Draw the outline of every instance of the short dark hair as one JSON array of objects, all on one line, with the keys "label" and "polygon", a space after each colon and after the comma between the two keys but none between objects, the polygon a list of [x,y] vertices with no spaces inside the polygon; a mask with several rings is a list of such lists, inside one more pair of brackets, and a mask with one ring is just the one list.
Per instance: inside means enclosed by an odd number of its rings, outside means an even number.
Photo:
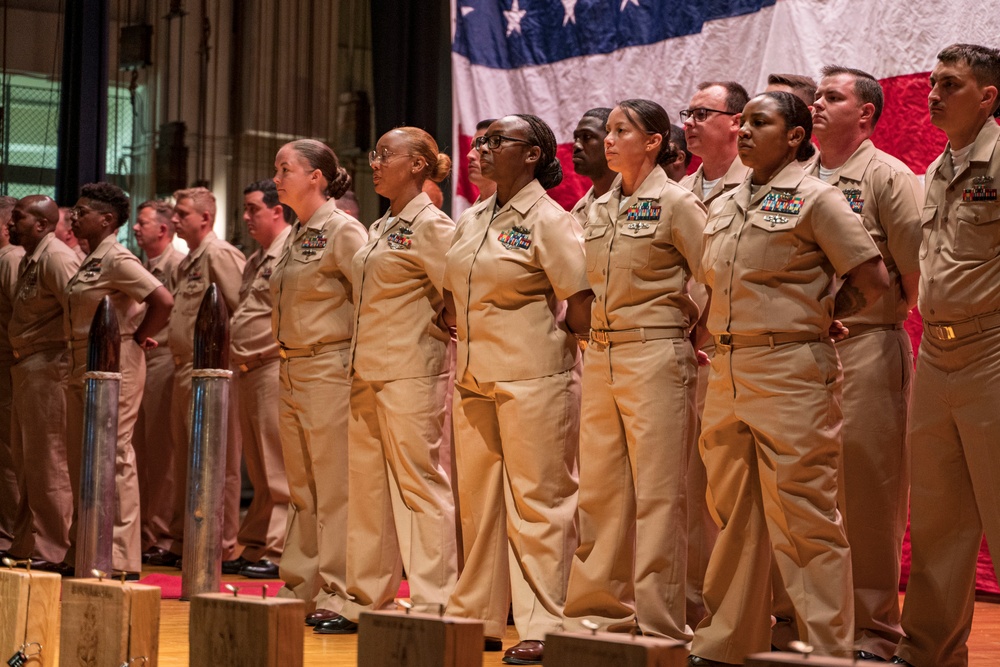
[{"label": "short dark hair", "polygon": [[830,77],[845,74],[854,76],[854,92],[862,104],[871,103],[874,107],[874,113],[872,119],[873,129],[881,115],[884,104],[884,97],[883,90],[877,79],[869,73],[862,70],[835,65],[829,65],[822,68],[822,77]]},{"label": "short dark hair", "polygon": [[553,188],[562,182],[563,176],[561,165],[556,156],[557,148],[557,143],[553,132],[547,123],[538,116],[530,114],[513,114],[513,116],[525,121],[528,126],[527,140],[533,145],[541,148],[541,155],[536,165],[534,175],[545,189]]},{"label": "short dark hair", "polygon": [[989,47],[971,44],[955,43],[944,48],[938,53],[937,58],[940,62],[951,64],[957,62],[965,62],[970,68],[976,81],[979,86],[992,86],[997,88],[998,96],[994,103],[993,115],[1000,113],[1000,51]]},{"label": "short dark hair", "polygon": [[808,159],[816,152],[811,142],[812,118],[809,108],[801,98],[785,91],[762,92],[760,97],[768,97],[775,100],[785,123],[786,128],[802,127],[805,132],[803,139],[797,150],[796,159],[800,161]]},{"label": "short dark hair", "polygon": [[293,215],[290,208],[281,204],[278,197],[276,185],[273,180],[268,179],[264,179],[251,183],[244,188],[243,195],[250,194],[254,192],[261,192],[264,204],[269,208],[273,208],[276,206],[281,206],[284,219],[291,224]]},{"label": "short dark hair", "polygon": [[605,126],[612,110],[611,108],[603,107],[597,107],[588,110],[583,114],[582,118],[592,117],[600,120]]},{"label": "short dark hair", "polygon": [[741,113],[746,104],[750,100],[749,95],[745,88],[737,82],[733,81],[706,81],[700,83],[697,88],[700,91],[717,86],[726,89],[726,111],[733,114]]},{"label": "short dark hair", "polygon": [[678,150],[683,151],[684,155],[684,164],[685,168],[689,167],[693,157],[691,153],[687,149],[686,139],[683,128],[672,123],[670,134],[670,140]]},{"label": "short dark hair", "polygon": [[130,210],[130,199],[120,187],[107,182],[99,182],[82,185],[79,197],[103,204],[106,211],[114,214],[114,227],[119,227],[128,221]]},{"label": "short dark hair", "polygon": [[670,141],[671,133],[671,125],[668,114],[663,107],[654,101],[638,98],[634,98],[619,102],[618,106],[633,125],[650,134],[660,134],[662,139],[660,149],[656,159],[657,164],[666,164],[676,159],[677,154]]},{"label": "short dark hair", "polygon": [[783,85],[791,87],[793,90],[800,94],[800,98],[808,105],[814,102],[816,97],[817,83],[810,77],[804,75],[781,73],[773,73],[768,76],[767,81],[768,85]]},{"label": "short dark hair", "polygon": [[490,118],[489,119],[485,119],[478,122],[476,126],[476,131],[485,131],[491,124],[498,119]]}]

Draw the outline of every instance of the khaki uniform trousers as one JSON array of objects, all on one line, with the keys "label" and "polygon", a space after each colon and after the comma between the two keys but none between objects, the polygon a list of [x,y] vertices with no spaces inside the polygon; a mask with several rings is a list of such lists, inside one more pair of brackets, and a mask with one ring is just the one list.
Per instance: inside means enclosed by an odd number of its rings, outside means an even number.
[{"label": "khaki uniform trousers", "polygon": [[[1000,456],[997,449],[997,423],[1000,412],[1000,395],[994,389],[1000,371],[1000,331],[992,330],[956,341],[942,342],[924,336],[917,364],[910,414],[909,431],[912,458],[910,507],[912,560],[902,616],[902,626],[905,636],[895,653],[918,667],[964,667],[968,662],[967,641],[972,624],[977,559],[984,529],[988,544],[1000,546],[1000,496],[997,492],[997,481],[1000,477]],[[994,557],[994,572],[1000,572],[1000,558]]]},{"label": "khaki uniform trousers", "polygon": [[849,547],[838,508],[838,472],[841,456],[841,372],[835,348],[830,343],[790,344],[774,347],[755,347],[733,350],[720,346],[714,356],[700,444],[708,476],[708,492],[721,528],[706,574],[705,601],[708,614],[695,632],[691,653],[716,661],[740,664],[748,654],[770,650],[771,557],[793,602],[801,639],[816,648],[816,654],[850,656],[853,639],[853,603]]},{"label": "khaki uniform trousers", "polygon": [[169,528],[173,510],[173,500],[177,481],[174,476],[174,455],[175,451],[171,423],[171,399],[175,367],[169,348],[161,347],[146,352],[146,377],[142,400],[133,436],[133,446],[139,483],[141,524],[141,539],[143,552],[153,547],[169,548]]},{"label": "khaki uniform trousers", "polygon": [[401,579],[400,563],[406,570],[414,610],[434,614],[447,602],[456,582],[458,569],[454,501],[450,480],[451,458],[450,432],[445,431],[454,382],[451,372],[436,376],[369,383],[355,373],[351,387],[349,435],[350,487],[352,499],[348,513],[347,593],[354,598],[346,603],[341,613],[355,622],[363,611],[392,607]]},{"label": "khaki uniform trousers", "polygon": [[343,349],[334,349],[312,357],[301,357],[283,360],[280,365],[280,403],[279,422],[290,500],[284,550],[280,564],[280,575],[285,584],[278,595],[305,600],[307,613],[319,608],[339,613],[346,599],[348,492],[348,419],[350,398],[349,361],[349,344],[345,340]]},{"label": "khaki uniform trousers", "polygon": [[[130,339],[124,339],[120,347],[120,367],[121,375],[118,414],[118,426],[115,471],[116,503],[113,533],[112,566],[116,571],[141,572],[140,496],[132,438],[145,381],[145,356],[141,347]],[[84,433],[85,382],[83,376],[87,369],[87,347],[73,349],[73,368],[69,386],[67,405],[67,458],[74,499],[73,527],[70,534],[72,547],[66,561],[74,565],[77,523],[77,517]]]},{"label": "khaki uniform trousers", "polygon": [[[176,482],[173,487],[170,535],[165,548],[177,555],[183,555],[183,536],[186,517],[187,483],[191,435],[192,403],[192,377],[193,364],[190,360],[177,366],[175,358],[175,370],[173,386],[171,392],[171,420],[172,436],[175,447],[173,459],[173,475]],[[238,397],[230,380],[229,405],[227,417],[227,436],[222,549],[222,560],[236,559],[236,540],[239,524],[241,481],[241,439],[239,426]]]},{"label": "khaki uniform trousers", "polygon": [[547,633],[561,630],[569,568],[578,542],[575,520],[578,485],[575,473],[579,438],[580,388],[578,371],[570,370],[551,376],[525,380],[478,383],[468,372],[456,385],[453,414],[465,566],[447,606],[450,614],[482,620],[486,637],[503,638],[510,602],[520,640],[544,640]]},{"label": "khaki uniform trousers", "polygon": [[20,494],[18,484],[19,467],[15,467],[11,435],[12,399],[11,369],[13,358],[0,360],[0,551],[7,551],[13,542],[17,512]]},{"label": "khaki uniform trousers", "polygon": [[12,426],[12,447],[15,465],[23,472],[20,478],[20,501],[15,527],[15,539],[9,551],[19,558],[32,557],[58,563],[64,560],[70,545],[69,534],[74,501],[67,461],[66,420],[67,392],[71,366],[70,352],[63,347],[53,350],[36,352],[18,361],[11,369],[13,401]]},{"label": "khaki uniform trousers", "polygon": [[[909,455],[906,440],[906,425],[913,360],[912,349],[908,334],[901,329],[875,330],[836,343],[844,374],[843,395],[843,457],[840,480],[840,505],[851,550],[855,608],[855,647],[890,660],[901,637],[899,597],[900,561],[908,511]],[[775,615],[778,620],[772,631],[772,644],[784,648],[798,637],[791,601],[779,584],[775,592]]]},{"label": "khaki uniform trousers", "polygon": [[609,631],[626,631],[637,625],[643,634],[690,642],[692,630],[687,626],[685,589],[687,544],[686,473],[695,425],[695,397],[697,370],[693,347],[685,337],[610,345],[591,344],[585,355],[580,452],[579,528],[581,541],[572,562],[564,615],[571,618],[588,617]]},{"label": "khaki uniform trousers", "polygon": [[[686,479],[687,505],[687,542],[686,619],[689,626],[694,629],[705,615],[703,588],[709,559],[720,529],[714,519],[707,500],[707,473],[698,449],[698,441],[701,431],[702,416],[707,396],[710,366],[698,366],[696,400],[697,422],[695,437],[691,439],[691,453],[689,457]],[[715,350],[714,343],[701,348],[712,358]]]},{"label": "khaki uniform trousers", "polygon": [[239,372],[235,375],[243,453],[248,476],[254,490],[254,496],[238,532],[237,540],[244,548],[242,555],[245,559],[255,562],[265,558],[273,562],[279,562],[284,544],[289,496],[279,428],[279,359],[276,357],[247,372]]}]

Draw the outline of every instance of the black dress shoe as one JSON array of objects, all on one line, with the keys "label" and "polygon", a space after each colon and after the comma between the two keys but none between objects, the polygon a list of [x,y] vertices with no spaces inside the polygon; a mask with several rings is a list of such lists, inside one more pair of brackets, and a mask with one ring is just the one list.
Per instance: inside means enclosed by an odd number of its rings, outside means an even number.
[{"label": "black dress shoe", "polygon": [[502,640],[497,638],[489,637],[484,637],[484,652],[498,652],[503,650]]},{"label": "black dress shoe", "polygon": [[898,656],[894,656],[890,661],[891,664],[896,664],[903,665],[907,667],[915,667],[911,663]]},{"label": "black dress shoe", "polygon": [[527,665],[542,664],[544,645],[544,641],[530,640],[520,642],[505,651],[502,662],[506,664],[523,665]]},{"label": "black dress shoe", "polygon": [[262,559],[254,563],[249,563],[245,565],[239,570],[239,574],[246,577],[254,579],[277,579],[279,575],[279,569],[278,564],[266,559]]},{"label": "black dress shoe", "polygon": [[242,569],[248,565],[252,565],[252,562],[247,560],[241,556],[239,558],[232,560],[223,560],[221,566],[221,570],[223,574],[239,574]]},{"label": "black dress shoe", "polygon": [[318,623],[314,628],[314,633],[319,634],[341,635],[346,634],[356,634],[358,630],[358,624],[341,615],[337,614],[334,618]]},{"label": "black dress shoe", "polygon": [[133,581],[139,581],[140,577],[140,573],[134,572],[126,572],[115,570],[112,574],[111,578],[117,580],[121,581],[124,574],[124,581],[128,582]]},{"label": "black dress shoe", "polygon": [[181,557],[173,552],[156,547],[147,552],[149,558],[144,558],[144,562],[154,566],[173,567],[179,567]]},{"label": "black dress shoe", "polygon": [[39,558],[32,558],[30,561],[31,569],[58,574],[63,577],[73,577],[75,573],[75,567],[65,562],[55,563]]},{"label": "black dress shoe", "polygon": [[858,661],[866,661],[885,662],[889,662],[880,656],[876,654],[867,651],[861,650],[855,651],[855,659]]},{"label": "black dress shoe", "polygon": [[695,655],[689,655],[688,662],[689,667],[739,667],[739,665],[732,663],[725,663],[708,659]]},{"label": "black dress shoe", "polygon": [[339,616],[336,612],[324,609],[318,609],[313,612],[305,616],[305,624],[308,626],[315,626],[324,621],[331,620]]}]

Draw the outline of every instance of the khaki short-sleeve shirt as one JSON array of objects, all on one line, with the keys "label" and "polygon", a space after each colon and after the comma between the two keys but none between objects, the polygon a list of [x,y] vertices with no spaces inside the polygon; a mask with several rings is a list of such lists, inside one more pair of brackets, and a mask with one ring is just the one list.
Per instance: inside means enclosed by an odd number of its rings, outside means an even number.
[{"label": "khaki short-sleeve shirt", "polygon": [[[875,147],[870,140],[865,140],[846,162],[833,173],[828,183],[842,191],[853,211],[861,216],[862,221],[881,253],[890,278],[890,287],[879,299],[860,312],[842,320],[849,327],[855,324],[894,324],[904,321],[909,314],[899,277],[919,270],[918,256],[921,239],[920,216],[922,197],[919,180],[907,166],[897,159]],[[810,174],[819,178],[820,160],[816,160]]]},{"label": "khaki short-sleeve shirt", "polygon": [[86,346],[93,318],[103,297],[108,296],[117,319],[119,331],[123,338],[132,337],[143,317],[146,309],[143,303],[146,297],[162,284],[143,267],[140,260],[116,240],[116,236],[112,234],[104,239],[85,259],[67,285],[68,303],[65,313],[65,323],[67,334],[74,348]]},{"label": "khaki short-sleeve shirt", "polygon": [[463,213],[452,245],[447,254],[444,288],[453,294],[457,312],[458,343],[456,377],[462,377],[467,369],[479,381],[488,382],[522,380],[548,376],[567,371],[575,365],[579,351],[575,337],[558,320],[559,302],[589,288],[581,229],[575,219],[546,194],[536,179],[524,187],[497,211],[495,195]]},{"label": "khaki short-sleeve shirt", "polygon": [[36,351],[65,345],[67,338],[63,320],[68,296],[65,288],[81,264],[74,251],[57,239],[53,233],[48,233],[39,243],[32,255],[23,258],[16,286],[8,335],[16,358],[22,358]]},{"label": "khaki short-sleeve shirt", "polygon": [[371,226],[368,241],[353,258],[353,284],[355,308],[355,326],[352,344],[352,368],[369,382],[438,375],[447,368],[450,334],[442,319],[445,256],[455,232],[455,222],[433,205],[426,193],[420,193],[394,218],[388,212]]},{"label": "khaki short-sleeve shirt", "polygon": [[706,208],[692,193],[669,179],[661,167],[656,166],[630,197],[623,198],[620,176],[616,178],[609,192],[597,199],[591,211],[590,221],[584,232],[588,281],[595,294],[591,327],[598,330],[620,330],[642,327],[691,327],[698,320],[698,308],[688,294],[687,285],[693,268],[700,262],[706,215]]},{"label": "khaki short-sleeve shirt", "polygon": [[186,361],[193,357],[195,323],[204,294],[212,283],[216,283],[230,313],[236,311],[245,260],[243,254],[232,245],[209,232],[197,247],[181,260],[175,271],[174,304],[168,328],[168,344],[174,357]]},{"label": "khaki short-sleeve shirt", "polygon": [[930,166],[925,176],[926,198],[921,218],[923,239],[919,251],[921,277],[918,302],[921,315],[930,323],[954,323],[1000,310],[1000,201],[996,198],[1000,184],[1000,126],[990,118],[975,139],[967,165],[957,175],[952,163],[949,144],[942,155]]},{"label": "khaki short-sleeve shirt", "polygon": [[278,346],[272,331],[273,298],[270,288],[270,279],[290,235],[291,227],[286,225],[266,249],[260,248],[251,255],[245,266],[240,291],[240,302],[232,316],[231,339],[232,361],[237,364],[260,359],[277,358]]},{"label": "khaki short-sleeve shirt", "polygon": [[733,161],[725,174],[715,184],[707,196],[703,197],[704,173],[702,164],[695,171],[681,180],[680,185],[689,190],[708,207],[719,196],[741,185],[746,179],[750,171],[737,156]]},{"label": "khaki short-sleeve shirt", "polygon": [[272,329],[280,345],[292,350],[328,343],[349,342],[352,336],[353,314],[351,277],[352,273],[351,263],[356,252],[364,245],[367,235],[363,224],[336,208],[335,200],[331,198],[318,209],[309,220],[296,224],[272,275],[270,284],[274,302]]},{"label": "khaki short-sleeve shirt", "polygon": [[857,215],[852,212],[841,191],[804,173],[799,165],[793,161],[752,194],[750,178],[734,190],[713,202],[706,227],[701,279],[713,290],[707,329],[714,335],[726,333],[749,335],[791,332],[820,334],[828,331],[833,318],[835,294],[833,283],[835,276],[843,276],[865,261],[879,256],[877,248]]},{"label": "khaki short-sleeve shirt", "polygon": [[[154,258],[145,260],[142,265],[169,291],[174,295],[175,287],[174,281],[177,267],[185,255],[169,243],[160,255]],[[169,325],[152,337],[158,344],[158,348],[167,349]],[[147,354],[151,353],[147,349]]]}]

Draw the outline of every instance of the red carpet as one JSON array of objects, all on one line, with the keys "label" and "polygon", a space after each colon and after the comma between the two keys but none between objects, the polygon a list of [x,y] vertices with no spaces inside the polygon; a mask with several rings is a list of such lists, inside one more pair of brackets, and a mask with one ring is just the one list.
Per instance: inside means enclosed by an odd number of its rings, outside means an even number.
[{"label": "red carpet", "polygon": [[[146,585],[161,587],[161,600],[180,599],[182,587],[181,576],[155,573],[142,578],[138,583]],[[256,596],[261,595],[261,585],[267,585],[267,596],[272,597],[276,596],[283,584],[282,580],[256,580],[245,579],[241,580],[223,582],[220,588],[220,592],[230,592],[224,587],[228,584],[241,588],[246,588],[246,592],[241,591],[241,595]],[[408,582],[403,581],[400,586],[397,597],[405,598],[409,597],[409,591]]]}]

